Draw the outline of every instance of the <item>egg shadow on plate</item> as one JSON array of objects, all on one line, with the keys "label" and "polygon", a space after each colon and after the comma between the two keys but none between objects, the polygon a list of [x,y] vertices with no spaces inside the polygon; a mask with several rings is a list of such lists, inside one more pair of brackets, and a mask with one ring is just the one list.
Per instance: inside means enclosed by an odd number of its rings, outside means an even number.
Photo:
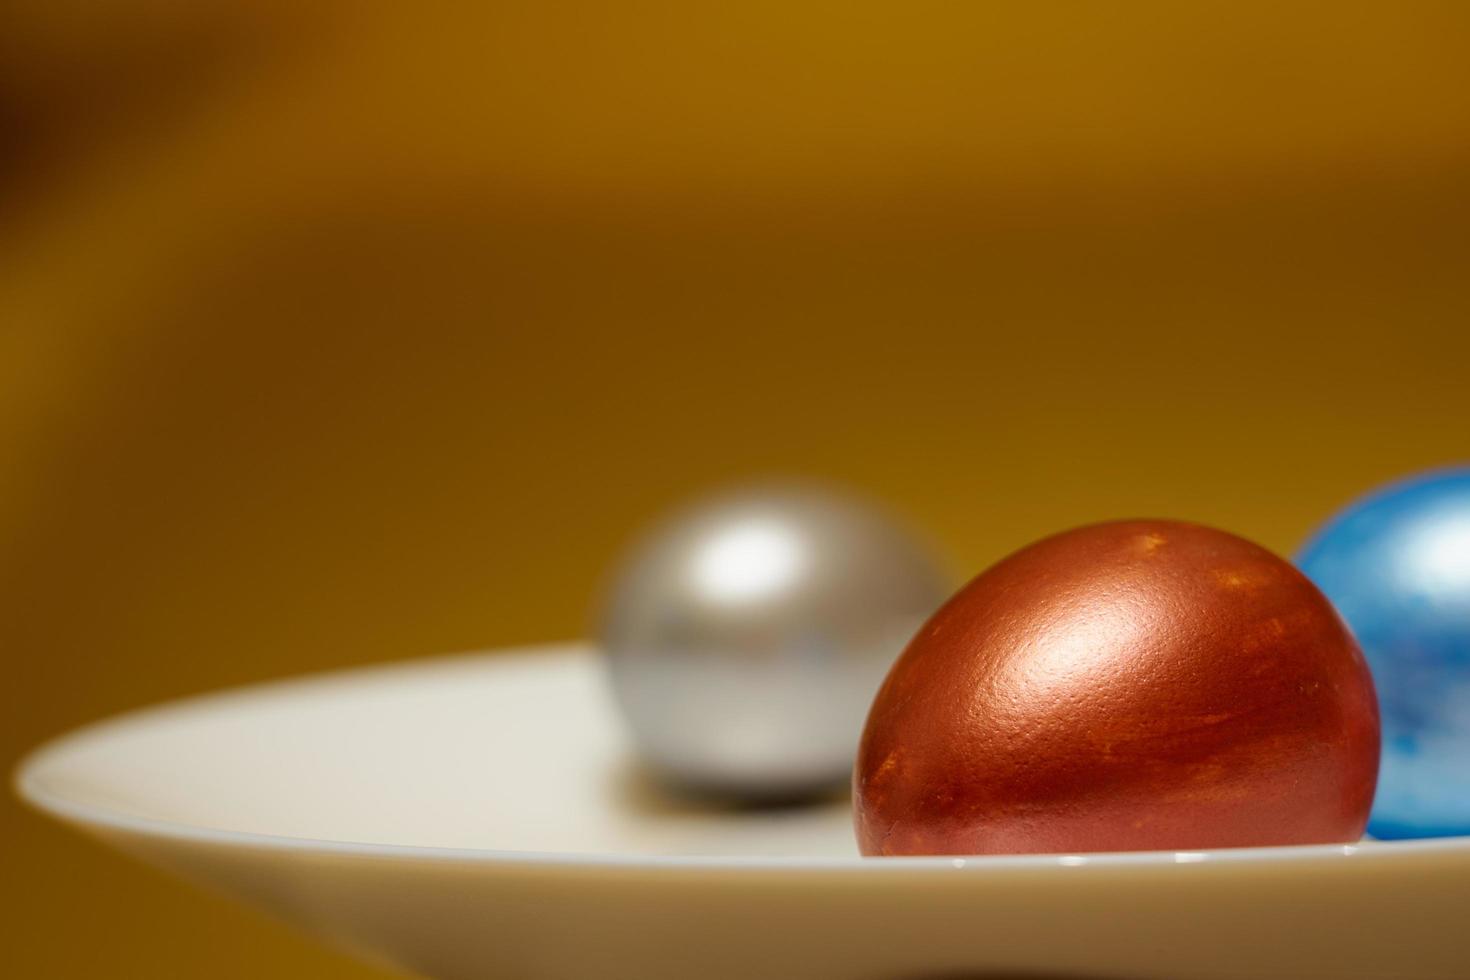
[{"label": "egg shadow on plate", "polygon": [[693,787],[675,784],[636,759],[629,759],[609,772],[609,798],[624,812],[647,816],[693,815],[725,813],[786,811],[825,808],[842,804],[850,798],[850,790],[845,780],[819,791],[796,794],[775,794],[759,797],[744,797],[712,787]]},{"label": "egg shadow on plate", "polygon": [[[644,816],[664,816],[791,811],[843,806],[850,800],[850,787],[844,782],[820,792],[751,799],[711,790],[702,790],[672,783],[638,760],[630,758],[608,773],[609,798],[624,812]],[[896,976],[891,980],[1135,980],[1119,975],[1004,971],[954,971]]]}]

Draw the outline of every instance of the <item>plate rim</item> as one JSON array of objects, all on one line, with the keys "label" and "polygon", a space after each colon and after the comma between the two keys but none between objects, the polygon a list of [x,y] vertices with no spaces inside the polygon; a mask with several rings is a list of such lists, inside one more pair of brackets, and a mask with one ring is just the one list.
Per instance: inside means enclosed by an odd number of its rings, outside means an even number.
[{"label": "plate rim", "polygon": [[133,814],[67,797],[44,786],[44,769],[77,746],[155,717],[308,684],[339,682],[348,678],[445,667],[471,659],[492,659],[501,663],[559,656],[568,659],[587,659],[593,648],[588,642],[563,642],[477,650],[346,668],[226,688],[129,710],[82,726],[44,743],[23,757],[12,774],[12,788],[21,799],[39,811],[80,827],[153,839],[228,848],[389,860],[470,863],[502,867],[696,871],[886,873],[902,871],[954,873],[1001,870],[1158,868],[1177,865],[1220,866],[1291,863],[1376,862],[1409,854],[1470,854],[1470,836],[1330,844],[1119,852],[869,857],[658,855],[452,847],[331,839],[216,828]]}]

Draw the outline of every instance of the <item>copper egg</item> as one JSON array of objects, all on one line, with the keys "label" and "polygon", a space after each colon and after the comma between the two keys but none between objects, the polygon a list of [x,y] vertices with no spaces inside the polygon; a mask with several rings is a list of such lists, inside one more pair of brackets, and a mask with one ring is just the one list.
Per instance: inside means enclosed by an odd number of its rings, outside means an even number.
[{"label": "copper egg", "polygon": [[1189,523],[1149,520],[1099,524],[1051,536],[1009,556],[968,583],[923,626],[890,671],[870,710],[854,771],[855,822],[860,849],[867,855],[973,854],[1175,850],[1356,841],[1363,832],[1374,795],[1379,759],[1379,718],[1373,683],[1359,648],[1328,600],[1288,562],[1237,536]]}]

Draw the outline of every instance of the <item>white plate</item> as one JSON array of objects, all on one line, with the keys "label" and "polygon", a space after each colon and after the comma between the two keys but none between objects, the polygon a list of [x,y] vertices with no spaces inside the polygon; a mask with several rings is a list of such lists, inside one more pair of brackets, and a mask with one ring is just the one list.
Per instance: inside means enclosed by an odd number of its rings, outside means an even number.
[{"label": "white plate", "polygon": [[446,659],[344,673],[200,698],[93,726],[37,751],[17,775],[20,792],[39,807],[149,861],[252,901],[315,934],[379,962],[436,977],[656,978],[866,978],[888,980],[983,978],[1463,978],[1469,975],[1470,839],[1185,853],[866,860],[856,856],[846,804],[772,812],[725,812],[667,801],[648,787],[633,764],[591,650],[562,647]]}]

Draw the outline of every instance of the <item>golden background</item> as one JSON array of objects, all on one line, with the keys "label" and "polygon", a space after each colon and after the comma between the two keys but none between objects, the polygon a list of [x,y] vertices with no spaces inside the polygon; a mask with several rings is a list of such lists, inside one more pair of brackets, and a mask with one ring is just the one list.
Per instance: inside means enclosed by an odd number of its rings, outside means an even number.
[{"label": "golden background", "polygon": [[[0,763],[76,723],[179,694],[309,670],[581,634],[595,585],[632,530],[679,501],[732,480],[779,474],[834,480],[888,501],[970,573],[1040,534],[1090,519],[1158,514],[1222,525],[1287,553],[1332,509],[1379,480],[1470,456],[1470,4],[1013,3],[455,4],[446,6],[11,0],[0,30],[0,634],[5,681]],[[1,811],[6,976],[373,976],[278,926],[105,853],[6,799]]]}]

